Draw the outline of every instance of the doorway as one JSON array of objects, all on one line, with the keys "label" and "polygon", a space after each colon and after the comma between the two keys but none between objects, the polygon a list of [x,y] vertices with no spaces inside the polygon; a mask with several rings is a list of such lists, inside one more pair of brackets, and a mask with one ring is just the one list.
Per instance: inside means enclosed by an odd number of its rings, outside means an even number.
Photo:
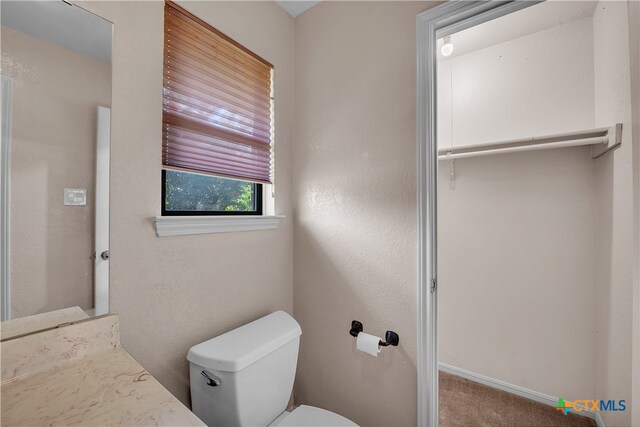
[{"label": "doorway", "polygon": [[[554,415],[586,415],[591,423],[625,425],[625,411],[591,411],[573,402],[587,395],[605,399],[618,395],[616,404],[622,407],[631,382],[606,365],[612,358],[629,367],[631,352],[609,332],[632,327],[609,312],[631,314],[631,275],[611,273],[631,270],[630,260],[606,243],[631,247],[631,211],[630,201],[622,202],[616,197],[631,188],[630,144],[630,106],[625,94],[624,78],[609,78],[606,63],[624,64],[625,52],[599,46],[625,46],[626,3],[571,2],[450,2],[418,15],[418,207],[419,211],[418,306],[418,425],[435,426],[443,420],[438,377],[443,374],[460,386],[483,385],[476,394],[498,390],[542,405]],[[555,341],[554,327],[579,322],[582,333]],[[527,22],[495,29],[497,22],[528,14]],[[566,14],[558,23],[544,21],[544,17]],[[605,34],[620,34],[620,41],[600,37]],[[553,31],[546,50],[536,51]],[[493,26],[486,38],[476,30]],[[487,420],[488,425],[501,425],[498,419]],[[618,234],[614,229],[621,226],[626,232]],[[547,8],[567,8],[548,13]],[[549,57],[560,54],[556,62]]]}]

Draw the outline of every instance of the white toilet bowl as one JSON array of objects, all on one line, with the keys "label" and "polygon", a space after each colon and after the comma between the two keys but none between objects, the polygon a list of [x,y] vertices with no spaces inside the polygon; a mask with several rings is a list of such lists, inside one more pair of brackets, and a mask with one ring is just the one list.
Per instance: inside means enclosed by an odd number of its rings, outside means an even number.
[{"label": "white toilet bowl", "polygon": [[310,406],[302,405],[290,412],[285,412],[273,422],[269,426],[287,427],[326,426],[336,427],[357,426],[356,424],[344,417],[330,411]]}]

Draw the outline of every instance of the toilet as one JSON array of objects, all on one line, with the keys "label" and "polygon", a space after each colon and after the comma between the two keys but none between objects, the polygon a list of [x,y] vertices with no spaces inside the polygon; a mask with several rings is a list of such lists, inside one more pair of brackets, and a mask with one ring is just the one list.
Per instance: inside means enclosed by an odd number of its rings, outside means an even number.
[{"label": "toilet", "polygon": [[335,413],[311,406],[301,405],[290,412],[286,411],[294,383],[301,330],[296,320],[283,311],[277,311],[245,325],[192,347],[186,356],[190,364],[190,386],[193,412],[209,426],[358,426],[351,421]]}]

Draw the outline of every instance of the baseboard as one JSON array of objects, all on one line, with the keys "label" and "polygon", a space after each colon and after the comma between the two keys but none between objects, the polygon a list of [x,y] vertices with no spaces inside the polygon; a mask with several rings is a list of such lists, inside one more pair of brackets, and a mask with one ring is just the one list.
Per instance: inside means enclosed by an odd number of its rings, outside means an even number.
[{"label": "baseboard", "polygon": [[[487,386],[501,390],[532,400],[551,406],[557,404],[558,398],[525,388],[469,371],[443,363],[438,363],[439,370],[451,374],[456,375]],[[579,413],[594,420],[598,427],[606,427],[598,412],[584,410]]]},{"label": "baseboard", "polygon": [[598,427],[605,427],[604,421],[602,419],[599,413],[595,412],[597,413],[594,413],[594,419]]}]

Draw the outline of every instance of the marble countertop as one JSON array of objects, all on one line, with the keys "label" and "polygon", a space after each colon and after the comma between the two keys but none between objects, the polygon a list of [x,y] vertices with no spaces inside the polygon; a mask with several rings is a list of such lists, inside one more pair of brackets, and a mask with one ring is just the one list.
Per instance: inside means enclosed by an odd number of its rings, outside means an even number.
[{"label": "marble countertop", "polygon": [[148,373],[119,343],[119,320],[116,314],[83,320],[56,328],[7,340],[2,342],[1,426],[161,426],[205,426],[203,422]]},{"label": "marble countertop", "polygon": [[160,384],[122,348],[89,357],[64,368],[22,378],[3,384],[2,389],[2,410],[1,421],[3,426],[47,426],[54,425],[77,426],[103,426],[110,425],[133,426],[169,425],[174,426],[204,426],[202,422]]},{"label": "marble countertop", "polygon": [[76,306],[68,308],[30,316],[4,321],[0,323],[0,338],[3,340],[11,339],[23,334],[32,333],[41,330],[47,329],[65,323],[78,321],[89,317],[80,307]]}]

